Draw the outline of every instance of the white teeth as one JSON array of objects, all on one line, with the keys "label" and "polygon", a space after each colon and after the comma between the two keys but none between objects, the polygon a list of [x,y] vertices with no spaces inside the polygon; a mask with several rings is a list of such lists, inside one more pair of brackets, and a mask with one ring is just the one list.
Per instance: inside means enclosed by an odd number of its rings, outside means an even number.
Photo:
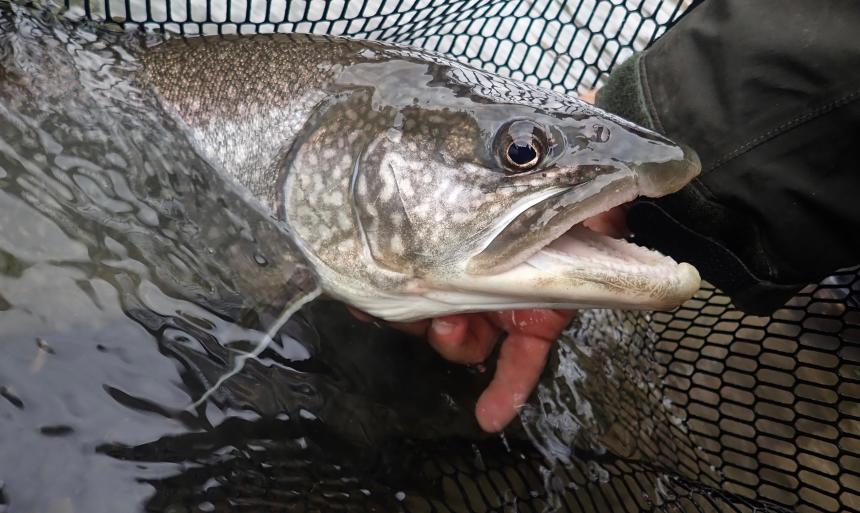
[{"label": "white teeth", "polygon": [[674,260],[657,252],[620,239],[616,239],[597,233],[579,225],[545,247],[535,256],[548,257],[570,266],[585,267],[642,275],[665,276],[671,275],[678,265]]}]

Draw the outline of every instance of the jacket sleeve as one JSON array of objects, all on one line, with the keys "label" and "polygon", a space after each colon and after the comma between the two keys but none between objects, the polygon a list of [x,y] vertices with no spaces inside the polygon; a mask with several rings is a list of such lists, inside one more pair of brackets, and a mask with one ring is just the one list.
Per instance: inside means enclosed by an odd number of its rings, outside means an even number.
[{"label": "jacket sleeve", "polygon": [[640,199],[628,210],[628,223],[639,241],[698,267],[703,277],[730,295],[737,307],[752,313],[771,313],[805,285],[819,280],[837,269],[860,264],[860,171],[856,160],[860,147],[860,15],[860,4],[853,0],[830,0],[826,2],[785,2],[781,0],[704,0],[644,52],[635,55],[616,68],[597,97],[599,106],[696,148],[703,164],[702,175],[678,193],[659,199]]}]

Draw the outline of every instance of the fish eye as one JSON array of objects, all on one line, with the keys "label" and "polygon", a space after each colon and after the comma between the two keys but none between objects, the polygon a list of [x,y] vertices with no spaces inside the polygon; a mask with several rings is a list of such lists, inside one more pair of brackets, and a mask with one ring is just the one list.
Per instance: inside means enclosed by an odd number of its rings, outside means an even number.
[{"label": "fish eye", "polygon": [[527,120],[517,120],[509,123],[502,127],[499,133],[497,146],[501,163],[510,170],[516,172],[528,171],[535,168],[544,160],[547,146],[545,132],[539,125]]}]

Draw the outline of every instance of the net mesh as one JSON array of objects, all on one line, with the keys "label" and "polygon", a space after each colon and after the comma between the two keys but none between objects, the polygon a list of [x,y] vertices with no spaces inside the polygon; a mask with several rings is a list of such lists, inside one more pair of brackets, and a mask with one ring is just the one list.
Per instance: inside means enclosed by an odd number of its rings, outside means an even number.
[{"label": "net mesh", "polygon": [[[605,451],[593,451],[588,444],[573,444],[569,457],[548,463],[540,444],[509,444],[495,439],[477,444],[446,441],[411,449],[418,464],[408,468],[415,478],[402,486],[410,492],[388,504],[368,500],[362,509],[377,511],[724,511],[860,512],[860,272],[854,268],[836,274],[817,286],[809,287],[771,317],[750,316],[734,309],[726,296],[708,285],[674,313],[642,314],[599,312],[584,317],[574,331],[570,357],[591,368],[587,380],[578,382],[577,393],[604,416],[596,437]],[[216,33],[305,32],[337,34],[407,43],[448,54],[488,70],[574,94],[598,85],[613,66],[658,37],[689,6],[689,2],[649,0],[517,1],[472,0],[443,2],[426,0],[305,2],[277,0],[200,2],[159,0],[144,3],[125,0],[66,0],[66,7],[89,18],[186,34]],[[356,502],[340,505],[337,499],[348,492],[321,481],[316,502],[306,499],[300,509],[276,493],[281,484],[261,475],[258,483],[235,493],[258,495],[238,504],[273,510],[352,510]],[[608,327],[616,333],[598,337],[593,334]]]},{"label": "net mesh", "polygon": [[432,1],[428,0],[364,1],[214,0],[204,2],[185,0],[154,0],[147,2],[124,0],[66,0],[66,7],[91,19],[116,21],[127,27],[140,27],[186,34],[214,34],[300,32],[341,35],[405,43],[447,54],[479,67],[519,79],[568,92],[594,87],[613,66],[656,39],[684,10],[691,1],[634,0],[630,1],[589,0],[567,3],[556,0],[478,0]]},{"label": "net mesh", "polygon": [[747,315],[733,308],[728,297],[708,284],[675,312],[649,315],[605,311],[588,315],[570,336],[577,342],[567,357],[588,368],[587,386],[579,387],[580,397],[602,414],[609,414],[598,437],[606,452],[575,451],[570,460],[534,466],[532,450],[482,451],[482,461],[452,465],[450,453],[469,454],[469,450],[438,447],[428,452],[427,477],[450,495],[476,497],[464,511],[493,511],[527,502],[534,511],[743,511],[847,512],[860,510],[860,309],[860,272],[853,268],[836,274],[818,285],[809,287],[769,317]]}]

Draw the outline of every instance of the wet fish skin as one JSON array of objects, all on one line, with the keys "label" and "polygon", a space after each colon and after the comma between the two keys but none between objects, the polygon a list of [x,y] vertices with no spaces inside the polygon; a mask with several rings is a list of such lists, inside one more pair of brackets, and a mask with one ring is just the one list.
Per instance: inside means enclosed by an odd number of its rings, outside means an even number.
[{"label": "wet fish skin", "polygon": [[[190,132],[201,153],[243,187],[260,210],[284,222],[303,257],[318,274],[328,294],[391,321],[406,320],[450,313],[509,307],[620,306],[634,308],[672,308],[698,289],[698,273],[685,263],[657,277],[646,272],[582,265],[529,264],[525,261],[582,219],[642,194],[656,196],[674,192],[699,172],[696,154],[646,130],[557,92],[493,75],[425,51],[383,43],[296,34],[173,39],[144,51],[142,81]],[[539,167],[527,172],[514,172],[502,162],[501,141],[513,122],[526,120],[544,137],[546,157]]]}]

